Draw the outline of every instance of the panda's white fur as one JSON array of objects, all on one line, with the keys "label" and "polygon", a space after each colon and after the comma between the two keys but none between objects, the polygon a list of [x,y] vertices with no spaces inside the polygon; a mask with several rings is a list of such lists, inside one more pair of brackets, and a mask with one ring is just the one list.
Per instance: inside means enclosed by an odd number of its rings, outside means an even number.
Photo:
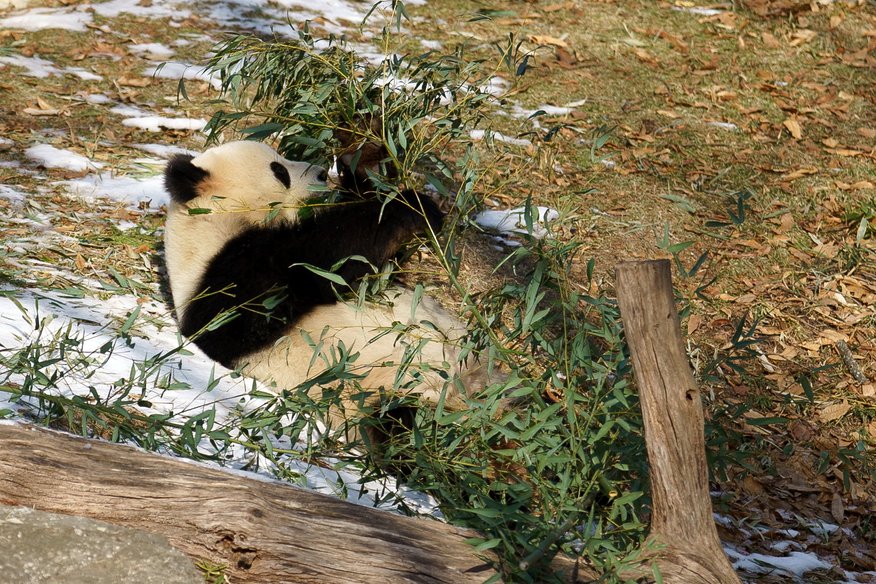
[{"label": "panda's white fur", "polygon": [[[178,317],[182,315],[210,261],[227,242],[249,226],[262,224],[272,204],[282,203],[280,214],[289,221],[295,221],[300,204],[311,195],[309,187],[326,183],[318,178],[323,169],[305,163],[286,160],[266,144],[249,141],[236,141],[210,149],[191,160],[192,164],[209,173],[197,187],[197,197],[183,202],[172,195],[167,213],[165,233],[165,255],[168,272],[173,274],[170,280],[171,291]],[[288,190],[270,170],[271,161],[283,164],[295,179]],[[192,209],[210,210],[209,216],[188,213]]]},{"label": "panda's white fur", "polygon": [[[440,225],[441,215],[432,202],[412,195],[385,206],[375,199],[327,208],[301,221],[297,211],[313,193],[311,187],[324,185],[325,170],[285,159],[265,144],[243,141],[215,147],[196,157],[177,156],[169,162],[164,181],[171,196],[165,231],[166,262],[174,304],[183,334],[191,337],[212,358],[281,389],[291,389],[336,363],[339,346],[359,355],[346,369],[363,377],[357,381],[363,390],[374,392],[371,403],[383,394],[409,393],[433,404],[443,397],[448,407],[461,406],[461,387],[476,388],[485,382],[483,370],[459,364],[457,340],[466,331],[461,323],[430,298],[415,299],[411,290],[395,289],[391,305],[336,301],[325,278],[295,264],[308,263],[326,269],[342,258],[360,254],[376,265],[397,254],[399,247],[415,234]],[[243,296],[258,296],[248,308],[238,308],[229,323],[208,331],[206,325],[215,314],[250,299],[234,296],[237,289]],[[275,283],[281,287],[270,291],[281,304],[268,315],[260,315],[259,291]],[[352,282],[366,273],[359,263],[347,262],[340,270]],[[447,371],[461,383],[448,383],[442,371]],[[344,405],[348,415],[354,401],[347,396]],[[344,414],[332,410],[335,424]]]}]

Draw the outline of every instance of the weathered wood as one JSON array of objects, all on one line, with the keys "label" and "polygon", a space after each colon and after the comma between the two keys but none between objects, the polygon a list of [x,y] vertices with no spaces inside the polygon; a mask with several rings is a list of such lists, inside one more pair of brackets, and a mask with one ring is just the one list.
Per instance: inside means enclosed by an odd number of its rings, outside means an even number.
[{"label": "weathered wood", "polygon": [[432,583],[481,583],[494,573],[464,540],[474,533],[432,520],[409,518],[369,508],[272,481],[254,480],[219,470],[145,452],[130,447],[82,438],[25,425],[0,424],[0,503],[27,506],[40,510],[88,517],[165,535],[173,546],[193,558],[226,565],[234,583],[314,583],[353,584],[403,582]]},{"label": "weathered wood", "polygon": [[713,519],[705,451],[703,407],[698,389],[685,353],[677,310],[674,302],[669,260],[623,262],[616,267],[616,291],[639,390],[649,462],[653,503],[650,541],[661,547],[656,553],[656,561],[666,582],[672,584],[739,583],[738,579],[721,546]]}]

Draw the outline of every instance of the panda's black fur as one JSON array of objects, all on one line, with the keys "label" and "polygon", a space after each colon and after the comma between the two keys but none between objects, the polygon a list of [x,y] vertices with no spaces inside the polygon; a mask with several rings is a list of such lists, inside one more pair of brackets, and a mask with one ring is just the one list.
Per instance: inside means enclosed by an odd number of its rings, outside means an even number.
[{"label": "panda's black fur", "polygon": [[[434,202],[407,190],[386,205],[375,197],[356,197],[328,207],[295,222],[281,221],[262,226],[251,226],[227,241],[209,263],[197,287],[197,299],[190,303],[180,319],[180,330],[210,357],[231,369],[248,355],[269,347],[288,332],[302,316],[320,306],[338,302],[338,292],[330,279],[307,268],[302,263],[328,272],[347,257],[360,256],[367,260],[348,259],[333,271],[354,288],[360,279],[398,254],[399,250],[415,236],[429,229],[436,233],[442,228],[443,214]],[[177,155],[168,162],[164,184],[174,201],[186,204],[198,195],[200,186],[211,175],[194,164],[190,155]],[[340,170],[344,189],[360,194],[368,190],[360,174],[342,166]],[[282,164],[275,162],[270,165],[273,173],[287,189],[290,185],[289,171]]]},{"label": "panda's black fur", "polygon": [[[376,196],[366,175],[378,169],[381,150],[365,151],[357,157],[339,156],[339,174],[345,195],[339,204],[313,206],[315,189],[325,191],[326,172],[302,162],[289,161],[265,144],[244,141],[224,144],[194,156],[175,156],[167,165],[164,184],[170,195],[165,230],[165,260],[171,293],[181,332],[214,360],[283,391],[305,386],[313,400],[322,400],[325,385],[311,382],[330,368],[333,374],[321,378],[340,391],[322,420],[352,440],[358,434],[374,445],[411,426],[415,409],[395,406],[403,396],[450,410],[466,408],[466,397],[486,386],[489,370],[459,346],[467,326],[429,297],[398,286],[390,286],[382,303],[360,302],[342,298],[330,279],[308,268],[337,274],[355,291],[361,278],[393,257],[418,234],[440,231],[444,217],[433,200],[406,190],[387,202]],[[386,407],[393,408],[391,414],[364,424],[364,435],[347,422]]]}]

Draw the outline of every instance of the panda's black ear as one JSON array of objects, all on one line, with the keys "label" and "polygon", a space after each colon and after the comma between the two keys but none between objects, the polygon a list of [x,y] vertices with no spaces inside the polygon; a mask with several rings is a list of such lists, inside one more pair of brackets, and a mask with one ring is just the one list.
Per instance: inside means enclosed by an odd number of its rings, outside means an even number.
[{"label": "panda's black ear", "polygon": [[274,175],[281,184],[283,184],[286,189],[289,189],[291,185],[291,178],[287,168],[279,162],[275,161],[270,163],[270,167]]},{"label": "panda's black ear", "polygon": [[210,173],[191,163],[193,155],[177,154],[168,161],[164,176],[164,185],[174,201],[182,203],[188,202],[198,195],[197,187]]}]

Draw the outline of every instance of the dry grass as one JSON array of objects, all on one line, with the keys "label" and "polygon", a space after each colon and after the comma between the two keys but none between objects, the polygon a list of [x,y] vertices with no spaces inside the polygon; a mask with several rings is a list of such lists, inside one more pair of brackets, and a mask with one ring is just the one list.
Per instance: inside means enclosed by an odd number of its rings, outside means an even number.
[{"label": "dry grass", "polygon": [[[705,383],[714,410],[739,404],[746,417],[721,420],[739,448],[750,449],[750,472],[733,465],[719,484],[725,513],[739,522],[763,526],[766,539],[792,516],[829,521],[850,529],[854,539],[837,532],[822,544],[837,557],[846,549],[845,568],[876,570],[876,524],[869,517],[876,509],[876,221],[876,84],[876,12],[868,2],[813,3],[788,13],[778,3],[752,2],[750,7],[706,17],[672,9],[672,4],[631,1],[535,3],[497,0],[487,7],[516,14],[469,23],[480,3],[434,1],[426,7],[409,7],[412,51],[421,38],[441,41],[446,49],[460,42],[486,54],[513,32],[535,56],[501,109],[510,110],[512,100],[527,109],[582,101],[568,114],[541,117],[541,126],[563,125],[551,141],[524,148],[509,146],[493,156],[482,184],[489,198],[506,207],[532,196],[537,203],[554,206],[572,220],[560,237],[581,239],[586,253],[597,259],[598,279],[610,288],[613,266],[619,259],[669,256],[661,241],[668,229],[670,243],[693,242],[678,257],[688,268],[705,252],[709,258],[695,278],[676,277],[679,294],[691,308],[687,324],[692,360],[701,372],[713,355],[725,353],[742,316],[758,319],[761,359],[749,362],[743,375],[723,365]],[[118,117],[83,101],[85,93],[103,93],[122,103],[158,110],[170,106],[189,116],[210,117],[212,92],[206,83],[187,82],[190,101],[177,102],[177,81],[142,78],[143,59],[127,50],[131,42],[171,42],[182,34],[197,39],[178,54],[179,59],[198,63],[212,46],[200,33],[218,34],[211,23],[194,17],[172,32],[162,22],[123,17],[96,24],[111,26],[112,33],[4,33],[5,42],[24,54],[38,54],[62,66],[81,66],[103,76],[103,81],[84,81],[69,75],[39,79],[6,75],[0,133],[16,145],[0,149],[0,160],[21,162],[21,145],[44,142],[85,154],[123,173],[138,171],[129,161],[143,155],[128,144],[158,141],[200,149],[201,139],[189,132],[168,132],[159,137],[120,125]],[[0,283],[26,281],[53,288],[71,285],[53,271],[22,267],[24,261],[36,260],[111,282],[110,267],[129,278],[151,278],[161,215],[132,213],[115,204],[98,209],[58,194],[50,184],[77,174],[57,169],[37,169],[0,166],[0,182],[34,194],[28,213],[40,210],[63,217],[51,229],[74,239],[21,253],[10,248],[0,255]],[[488,239],[466,239],[466,275],[476,290],[488,286],[501,254]],[[499,114],[490,121],[495,129],[510,135],[532,131],[530,123]],[[837,350],[838,341],[846,342],[868,382],[856,381]],[[136,221],[151,234],[130,240],[112,225],[119,218]],[[745,220],[733,225],[734,193],[750,191]],[[5,239],[27,237],[29,226],[4,224]],[[53,115],[25,115],[25,108],[57,110]],[[739,530],[728,530],[723,537],[744,545]],[[784,417],[784,423],[757,425],[758,418]],[[611,137],[592,154],[591,146],[608,130]],[[863,238],[856,239],[862,216],[870,225]],[[0,198],[0,211],[6,212],[10,203]],[[696,295],[699,285],[715,280]]]}]

